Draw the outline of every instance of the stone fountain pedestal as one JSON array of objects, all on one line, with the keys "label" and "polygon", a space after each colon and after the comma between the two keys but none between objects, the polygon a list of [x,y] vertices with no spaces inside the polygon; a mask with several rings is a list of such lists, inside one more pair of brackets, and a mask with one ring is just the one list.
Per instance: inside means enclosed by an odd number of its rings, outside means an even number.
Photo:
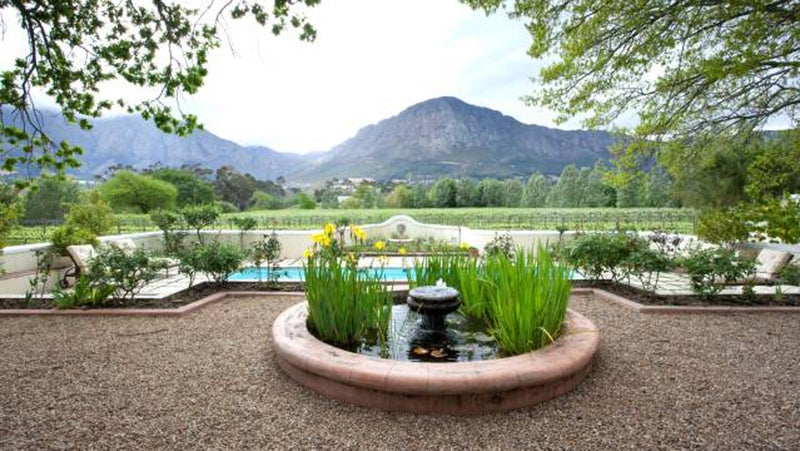
[{"label": "stone fountain pedestal", "polygon": [[461,304],[460,296],[458,291],[451,287],[441,286],[422,286],[410,290],[407,300],[407,303],[411,310],[420,314],[422,321],[420,328],[435,331],[442,331],[446,329],[446,315],[457,310]]}]

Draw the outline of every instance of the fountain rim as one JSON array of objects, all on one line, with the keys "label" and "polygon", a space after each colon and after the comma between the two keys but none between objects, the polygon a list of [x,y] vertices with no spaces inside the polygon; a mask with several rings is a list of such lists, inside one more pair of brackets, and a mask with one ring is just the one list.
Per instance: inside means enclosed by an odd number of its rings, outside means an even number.
[{"label": "fountain rim", "polygon": [[[307,302],[301,302],[283,311],[274,321],[272,329],[273,346],[280,364],[292,378],[305,385],[316,388],[300,379],[310,374],[318,384],[320,380],[353,388],[409,396],[437,396],[487,394],[532,388],[536,386],[571,385],[567,389],[574,387],[583,377],[574,383],[575,376],[587,372],[601,343],[599,329],[586,317],[568,309],[564,332],[552,344],[526,354],[490,360],[467,362],[411,362],[383,359],[353,353],[323,342],[312,335],[307,327]],[[298,376],[293,370],[300,370],[305,376]]]}]

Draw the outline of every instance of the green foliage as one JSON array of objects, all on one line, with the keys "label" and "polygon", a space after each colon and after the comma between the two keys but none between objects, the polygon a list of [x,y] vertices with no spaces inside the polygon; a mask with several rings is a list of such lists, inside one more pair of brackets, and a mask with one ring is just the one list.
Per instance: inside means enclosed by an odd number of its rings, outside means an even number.
[{"label": "green foliage", "polygon": [[199,206],[191,206],[180,211],[187,226],[195,230],[197,236],[198,242],[202,244],[204,241],[201,233],[202,229],[213,225],[219,217],[220,213],[219,209],[213,205],[203,205]]},{"label": "green foliage", "polygon": [[410,288],[429,285],[435,285],[440,278],[442,280],[450,286],[458,290],[460,287],[459,273],[462,267],[468,264],[471,259],[464,254],[441,251],[435,252],[430,255],[420,258],[414,260],[413,266],[407,275]]},{"label": "green foliage", "polygon": [[215,201],[214,189],[212,185],[202,179],[196,174],[189,170],[166,168],[162,168],[150,173],[151,177],[171,184],[176,187],[177,191],[176,204],[180,208],[192,205],[202,205],[212,203]]},{"label": "green foliage", "polygon": [[123,209],[130,208],[146,214],[155,209],[175,209],[178,192],[177,188],[170,183],[146,175],[142,175],[126,171],[119,171],[110,179],[100,186],[99,191],[102,198],[116,209]]},{"label": "green foliage", "polygon": [[176,255],[181,247],[183,239],[187,234],[182,230],[184,222],[182,215],[173,211],[165,210],[155,210],[149,214],[150,220],[163,232],[164,248],[165,255]]},{"label": "green foliage", "polygon": [[[269,236],[265,235],[263,240],[259,240],[254,244],[250,254],[253,262],[256,267],[260,268],[262,263],[266,263],[268,270],[268,277],[270,282],[276,282],[280,276],[280,272],[277,263],[281,250],[281,244],[275,231],[273,231]],[[262,273],[259,270],[259,282]]]},{"label": "green foliage", "polygon": [[492,257],[499,255],[504,255],[510,258],[514,254],[515,248],[514,241],[510,234],[506,233],[500,234],[496,233],[494,238],[490,242],[485,245],[484,250],[487,256]]},{"label": "green foliage", "polygon": [[113,287],[112,298],[117,301],[131,300],[149,283],[156,279],[159,271],[164,269],[164,264],[157,260],[152,259],[145,249],[138,248],[132,251],[127,251],[111,247],[99,249],[97,253],[89,262],[89,276],[94,286],[108,286]]},{"label": "green foliage", "polygon": [[238,207],[230,202],[222,201],[217,201],[212,204],[222,213],[238,213],[239,211]]},{"label": "green foliage", "polygon": [[178,271],[187,277],[189,282],[189,289],[193,286],[197,274],[203,270],[205,258],[207,252],[203,245],[196,243],[180,249],[177,255],[180,261]]},{"label": "green foliage", "polygon": [[[4,170],[23,172],[31,166],[61,170],[79,165],[76,157],[82,150],[66,142],[54,143],[42,133],[33,109],[33,93],[44,92],[59,106],[64,119],[85,129],[91,128],[87,118],[98,117],[114,105],[153,121],[162,131],[186,136],[198,126],[196,117],[189,114],[176,115],[168,105],[182,94],[195,94],[203,84],[207,73],[208,53],[220,45],[219,24],[229,18],[237,19],[248,17],[277,35],[289,28],[297,30],[301,40],[313,41],[317,33],[306,20],[305,10],[320,0],[305,0],[301,2],[278,1],[268,6],[252,2],[228,2],[200,7],[161,2],[119,2],[111,0],[53,0],[32,5],[24,2],[0,2],[4,10],[5,33],[20,34],[27,44],[0,72],[0,107],[13,109],[16,114],[4,114],[0,119],[0,141],[24,152],[5,152]],[[140,96],[130,99],[102,96],[102,85],[114,80],[123,80],[142,92],[158,93],[155,97]],[[24,121],[21,126],[15,119]]]},{"label": "green foliage", "polygon": [[749,236],[749,232],[747,223],[742,217],[741,212],[736,209],[731,208],[719,210],[710,210],[702,212],[699,218],[696,230],[698,237],[708,242],[726,246],[731,249],[738,242],[746,241]]},{"label": "green foliage", "polygon": [[215,177],[214,188],[217,195],[221,200],[235,205],[239,211],[244,211],[249,207],[254,194],[257,190],[258,186],[258,182],[249,174],[242,174],[233,168],[228,166],[223,166],[216,171]]},{"label": "green foliage", "polygon": [[[358,256],[342,252],[345,229],[327,223],[324,232],[315,237],[315,247],[307,255],[305,266],[306,292],[309,306],[308,311],[309,328],[323,341],[341,346],[355,346],[364,341],[382,340],[386,338],[390,320],[392,300],[390,295],[380,281],[380,275],[357,270]],[[353,239],[361,239],[354,234]]]},{"label": "green foliage", "polygon": [[70,205],[65,220],[66,224],[85,229],[98,236],[104,235],[112,229],[115,219],[114,214],[110,206],[101,199],[98,191],[92,191],[83,198],[80,203]]},{"label": "green foliage", "polygon": [[23,208],[22,204],[19,200],[16,190],[5,183],[0,183],[0,249],[5,246],[5,240],[11,232],[17,225],[19,219],[23,214]]},{"label": "green foliage", "polygon": [[487,295],[492,323],[490,332],[504,352],[509,355],[518,355],[543,347],[555,340],[559,335],[566,316],[567,303],[571,292],[570,271],[565,265],[554,262],[548,252],[540,248],[537,257],[530,251],[518,250],[512,260],[503,254],[486,260],[488,283]]},{"label": "green foliage", "polygon": [[567,260],[585,276],[595,282],[610,276],[612,282],[617,283],[632,276],[638,278],[645,289],[655,289],[658,282],[659,274],[669,269],[672,265],[671,260],[665,253],[650,249],[649,241],[633,234],[616,232],[618,233],[595,233],[580,235],[566,246],[564,254]]},{"label": "green foliage", "polygon": [[232,245],[215,241],[208,244],[202,244],[195,246],[197,253],[197,262],[199,262],[199,271],[205,274],[208,278],[213,280],[216,284],[221,286],[226,284],[230,275],[241,267],[246,255],[239,247]]},{"label": "green foliage", "polygon": [[25,296],[28,301],[34,298],[43,299],[51,271],[54,260],[56,255],[51,248],[41,248],[34,251],[36,263],[36,269],[34,275],[29,280],[29,285],[30,289],[25,291]]},{"label": "green foliage", "polygon": [[51,176],[43,175],[36,182],[26,194],[24,202],[25,208],[24,220],[59,220],[63,219],[68,210],[69,204],[74,204],[79,202],[80,198],[79,186],[73,180]]},{"label": "green foliage", "polygon": [[681,263],[689,275],[693,291],[705,298],[713,298],[723,289],[726,282],[742,279],[753,274],[755,266],[753,261],[741,259],[733,250],[722,248],[693,248],[688,256],[683,259]]},{"label": "green foliage", "polygon": [[251,210],[276,210],[284,207],[283,202],[278,198],[270,194],[261,191],[257,191],[253,194],[252,201],[252,205]]},{"label": "green foliage", "polygon": [[413,193],[407,186],[398,184],[386,198],[387,207],[392,208],[411,208],[413,204]]},{"label": "green foliage", "polygon": [[99,246],[99,241],[97,235],[90,230],[71,224],[69,222],[54,229],[50,237],[53,252],[63,256],[67,255],[66,248],[71,245],[90,244],[94,246]]},{"label": "green foliage", "polygon": [[777,284],[784,284],[789,285],[800,286],[800,265],[794,262],[785,266],[779,274],[777,280]]},{"label": "green foliage", "polygon": [[83,275],[78,278],[74,286],[70,290],[65,290],[60,287],[56,287],[52,294],[55,307],[59,309],[72,309],[86,306],[91,307],[101,306],[107,303],[109,298],[115,292],[115,287],[98,283],[93,278]]},{"label": "green foliage", "polygon": [[316,208],[316,203],[312,197],[308,193],[302,192],[296,196],[296,202],[299,208],[308,210]]},{"label": "green foliage", "polygon": [[[531,57],[547,61],[536,79],[536,92],[526,98],[527,102],[558,111],[558,121],[586,114],[588,126],[609,125],[626,112],[635,111],[640,122],[636,132],[643,137],[675,136],[692,139],[700,132],[716,132],[733,129],[750,130],[762,124],[770,117],[791,116],[800,99],[800,94],[790,82],[797,77],[796,67],[800,54],[800,35],[796,31],[800,5],[794,2],[726,2],[666,4],[660,1],[584,0],[565,2],[546,0],[514,0],[509,6],[513,15],[524,21],[533,41],[528,52]],[[461,0],[474,7],[493,12],[507,3],[500,0]]]},{"label": "green foliage", "polygon": [[752,229],[760,239],[773,241],[778,240],[785,243],[800,243],[800,203],[796,200],[792,200],[788,194],[781,198],[770,198],[742,207],[744,210],[743,214],[752,225]]}]

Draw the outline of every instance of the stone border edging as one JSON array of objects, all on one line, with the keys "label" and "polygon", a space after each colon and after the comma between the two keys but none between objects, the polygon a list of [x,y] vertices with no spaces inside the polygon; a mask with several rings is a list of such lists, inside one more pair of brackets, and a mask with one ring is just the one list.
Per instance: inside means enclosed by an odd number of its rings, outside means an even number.
[{"label": "stone border edging", "polygon": [[166,308],[160,309],[156,308],[134,309],[121,308],[105,309],[0,309],[0,317],[37,316],[89,316],[94,317],[98,316],[147,317],[181,317],[208,305],[221,301],[230,297],[242,297],[258,295],[278,296],[305,296],[305,292],[277,291],[273,292],[253,291],[230,291],[226,292],[219,292],[177,308]]},{"label": "stone border edging", "polygon": [[613,293],[597,288],[588,288],[575,288],[572,292],[573,295],[586,295],[595,296],[601,299],[612,302],[626,308],[642,314],[719,314],[742,313],[800,313],[800,306],[725,306],[721,305],[699,306],[655,305],[648,305],[639,303]]},{"label": "stone border edging", "polygon": [[307,303],[303,302],[283,311],[273,323],[272,340],[278,363],[289,376],[302,385],[332,398],[367,407],[401,411],[456,414],[476,414],[527,407],[559,396],[575,388],[590,372],[600,341],[600,331],[590,320],[570,310],[565,331],[553,344],[527,354],[485,361],[446,363],[405,362],[364,356],[346,351],[324,343],[312,335],[307,328]]}]

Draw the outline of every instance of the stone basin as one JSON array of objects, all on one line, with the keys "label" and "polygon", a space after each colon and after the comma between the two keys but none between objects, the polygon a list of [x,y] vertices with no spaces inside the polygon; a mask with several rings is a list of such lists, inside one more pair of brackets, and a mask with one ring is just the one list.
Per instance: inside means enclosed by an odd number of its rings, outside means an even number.
[{"label": "stone basin", "polygon": [[527,354],[487,361],[443,363],[406,362],[375,358],[352,353],[327,344],[314,337],[307,328],[307,303],[303,302],[283,311],[273,324],[272,337],[278,363],[287,374],[297,382],[326,396],[361,406],[399,411],[454,414],[475,414],[528,407],[559,396],[575,388],[590,372],[600,340],[599,330],[588,318],[568,309],[564,331],[558,339],[550,345]]}]

